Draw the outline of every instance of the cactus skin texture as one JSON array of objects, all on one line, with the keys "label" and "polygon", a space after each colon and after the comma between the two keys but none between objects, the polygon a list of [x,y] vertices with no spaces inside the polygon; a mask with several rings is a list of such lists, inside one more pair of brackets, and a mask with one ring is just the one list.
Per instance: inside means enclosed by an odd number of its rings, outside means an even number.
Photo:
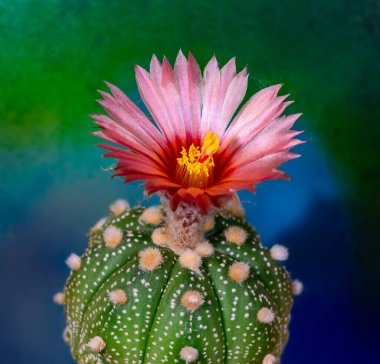
[{"label": "cactus skin texture", "polygon": [[288,336],[289,313],[293,302],[292,283],[286,270],[272,258],[270,250],[262,246],[259,235],[244,219],[225,212],[216,213],[214,222],[204,236],[211,246],[205,243],[209,250],[202,254],[200,266],[195,270],[180,262],[179,256],[169,248],[155,244],[152,240],[152,234],[164,223],[165,217],[151,220],[154,224],[140,220],[145,209],[141,207],[129,208],[119,215],[113,214],[89,232],[89,245],[80,261],[76,263],[64,288],[66,324],[65,338],[69,342],[73,356],[79,364],[187,363],[234,364],[256,363],[271,364],[278,363]]}]

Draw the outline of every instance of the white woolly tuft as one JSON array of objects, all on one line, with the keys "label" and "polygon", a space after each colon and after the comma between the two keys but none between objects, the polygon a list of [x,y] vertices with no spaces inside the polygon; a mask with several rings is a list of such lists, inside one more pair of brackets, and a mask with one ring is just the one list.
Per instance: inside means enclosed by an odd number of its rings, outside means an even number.
[{"label": "white woolly tuft", "polygon": [[293,295],[297,296],[301,294],[302,294],[304,287],[302,282],[298,280],[294,280],[292,283],[292,289]]},{"label": "white woolly tuft", "polygon": [[245,242],[248,236],[248,233],[242,228],[238,226],[231,226],[224,230],[224,235],[228,242],[240,246]]},{"label": "white woolly tuft", "polygon": [[164,216],[163,215],[161,206],[153,206],[144,210],[139,219],[139,222],[143,224],[159,225],[162,221]]},{"label": "white woolly tuft", "polygon": [[76,270],[80,269],[81,265],[81,257],[76,254],[72,253],[66,260],[65,262],[70,269],[75,271]]},{"label": "white woolly tuft", "polygon": [[193,250],[189,249],[186,249],[180,254],[179,258],[179,262],[182,267],[189,269],[195,272],[200,273],[200,267],[202,262],[201,258],[199,254]]},{"label": "white woolly tuft", "polygon": [[139,252],[139,265],[142,270],[147,271],[152,271],[159,267],[163,262],[163,257],[159,249],[155,248],[148,248]]},{"label": "white woolly tuft", "polygon": [[128,300],[127,295],[125,291],[121,289],[116,289],[118,290],[110,291],[108,294],[110,300],[114,305],[119,306],[124,305],[127,301]]},{"label": "white woolly tuft", "polygon": [[207,257],[212,256],[215,250],[213,245],[207,241],[206,241],[198,243],[195,247],[195,251],[202,257]]},{"label": "white woolly tuft", "polygon": [[257,319],[262,323],[271,323],[274,319],[274,314],[272,310],[268,308],[264,307],[260,309],[257,314]]},{"label": "white woolly tuft", "polygon": [[165,228],[168,235],[168,242],[167,246],[177,254],[179,254],[188,248],[193,249],[197,243],[204,240],[204,234],[203,227],[206,220],[206,217],[198,207],[190,204],[180,203],[175,212],[171,209],[170,204],[166,198],[160,197],[166,213],[166,219]]},{"label": "white woolly tuft", "polygon": [[247,263],[241,262],[234,262],[229,268],[228,274],[230,278],[234,281],[238,283],[242,283],[243,282],[249,277],[250,269],[249,265]]},{"label": "white woolly tuft", "polygon": [[181,359],[185,361],[186,363],[190,363],[193,362],[198,359],[199,354],[198,350],[194,348],[189,346],[186,346],[181,349],[180,354]]},{"label": "white woolly tuft", "polygon": [[53,296],[53,300],[56,304],[63,305],[66,303],[66,297],[64,293],[63,292],[59,292],[57,293]]},{"label": "white woolly tuft", "polygon": [[277,359],[274,355],[270,354],[267,354],[264,358],[262,364],[275,364],[277,363]]},{"label": "white woolly tuft", "polygon": [[181,299],[181,303],[183,307],[185,307],[188,311],[193,312],[203,305],[204,301],[204,297],[203,297],[202,293],[192,290],[194,291],[189,291],[185,292]]},{"label": "white woolly tuft", "polygon": [[122,230],[115,226],[109,226],[104,230],[103,234],[103,238],[106,246],[110,248],[114,248],[118,246],[121,243],[123,236]]},{"label": "white woolly tuft", "polygon": [[103,350],[106,346],[106,344],[103,339],[99,336],[94,336],[87,344],[87,345],[90,349],[92,351],[96,353],[97,353]]},{"label": "white woolly tuft", "polygon": [[168,236],[165,228],[163,227],[162,227],[154,230],[151,237],[154,244],[158,245],[159,246],[166,246],[168,242]]},{"label": "white woolly tuft", "polygon": [[126,200],[122,199],[118,199],[109,206],[109,209],[112,214],[116,216],[118,216],[122,214],[128,209],[130,208],[130,206],[128,202]]},{"label": "white woolly tuft", "polygon": [[271,257],[275,260],[280,261],[285,261],[288,259],[289,255],[288,249],[281,245],[277,244],[273,246],[272,247],[270,250]]}]

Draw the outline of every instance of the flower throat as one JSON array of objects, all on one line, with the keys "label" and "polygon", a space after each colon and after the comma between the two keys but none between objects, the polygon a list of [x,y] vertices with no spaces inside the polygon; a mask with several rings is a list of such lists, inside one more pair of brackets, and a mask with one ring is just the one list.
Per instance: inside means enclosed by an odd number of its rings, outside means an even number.
[{"label": "flower throat", "polygon": [[181,157],[177,158],[177,164],[176,173],[184,186],[189,187],[205,188],[208,187],[210,178],[212,176],[212,172],[215,165],[213,155],[219,150],[220,141],[217,134],[209,131],[203,140],[202,147],[196,146],[192,143],[187,151],[183,146],[180,153]]}]

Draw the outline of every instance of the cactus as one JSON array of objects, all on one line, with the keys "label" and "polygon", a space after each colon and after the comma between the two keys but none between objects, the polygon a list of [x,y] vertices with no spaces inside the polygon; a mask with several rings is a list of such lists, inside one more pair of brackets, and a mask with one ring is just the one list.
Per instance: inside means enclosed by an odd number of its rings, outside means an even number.
[{"label": "cactus", "polygon": [[281,116],[288,104],[287,96],[277,96],[280,85],[265,88],[256,94],[236,113],[247,88],[248,76],[245,68],[237,74],[234,58],[220,70],[215,57],[210,60],[202,76],[199,66],[191,53],[187,59],[180,51],[173,69],[165,58],[161,64],[154,55],[148,72],[137,65],[136,79],[141,97],[153,119],[153,124],[119,88],[107,83],[113,95],[100,91],[103,98],[99,103],[109,115],[92,115],[99,129],[94,134],[114,144],[100,144],[108,151],[104,156],[116,158],[115,175],[124,177],[126,182],[145,179],[146,194],[160,194],[161,205],[147,208],[137,207],[131,208],[125,200],[118,200],[110,206],[111,217],[101,219],[90,231],[88,247],[83,256],[71,254],[65,263],[73,270],[63,291],[54,296],[55,302],[65,305],[66,327],[64,338],[70,345],[73,356],[79,364],[197,363],[278,364],[288,337],[288,326],[293,294],[301,293],[302,285],[298,280],[292,283],[287,272],[277,261],[287,260],[288,250],[277,244],[269,250],[263,247],[255,230],[245,221],[244,211],[235,192],[242,189],[254,190],[256,184],[268,180],[289,178],[278,167],[283,163],[299,156],[289,150],[303,141],[294,138],[301,132],[290,129],[301,114]]},{"label": "cactus", "polygon": [[65,313],[67,326],[65,336],[70,345],[73,357],[80,364],[123,363],[277,363],[288,337],[289,312],[292,304],[292,283],[287,272],[276,260],[285,259],[287,254],[282,246],[274,246],[270,251],[263,246],[258,235],[242,216],[242,209],[221,208],[195,226],[201,231],[193,245],[173,250],[167,224],[170,219],[164,208],[158,206],[149,208],[135,207],[114,213],[90,230],[88,247],[82,257],[71,255],[67,261],[72,270],[64,290]]}]

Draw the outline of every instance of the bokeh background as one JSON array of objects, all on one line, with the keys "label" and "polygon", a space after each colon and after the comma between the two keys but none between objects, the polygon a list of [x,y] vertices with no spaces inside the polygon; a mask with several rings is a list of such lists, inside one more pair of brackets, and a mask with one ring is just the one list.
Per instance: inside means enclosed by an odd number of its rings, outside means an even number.
[{"label": "bokeh background", "polygon": [[267,246],[280,242],[290,248],[290,259],[286,264],[294,277],[303,280],[305,287],[304,294],[296,300],[292,316],[290,341],[283,358],[283,364],[378,363],[379,291],[379,198],[380,48],[380,2],[376,0],[236,0],[232,1],[96,0],[14,0],[0,2],[0,355],[0,362],[6,364],[54,364],[73,363],[68,349],[61,337],[64,325],[62,308],[53,305],[51,296],[61,289],[69,272],[63,261],[73,251],[81,254],[86,245],[86,232],[91,225],[106,213],[108,204],[119,197],[148,205],[157,201],[144,199],[141,183],[125,186],[119,179],[111,179],[110,160],[101,159],[88,114],[99,111],[96,89],[105,89],[104,79],[121,87],[137,104],[141,105],[134,79],[134,64],[148,66],[151,54],[166,55],[172,63],[179,49],[193,52],[203,67],[214,53],[222,64],[235,55],[239,69],[248,64],[250,74],[249,94],[273,83],[284,83],[283,92],[290,92],[296,101],[290,111],[305,113],[298,123],[308,143],[296,148],[304,156],[287,164],[284,169],[293,177],[293,182],[269,182],[259,186],[257,194],[241,193],[250,222],[257,226]]}]

